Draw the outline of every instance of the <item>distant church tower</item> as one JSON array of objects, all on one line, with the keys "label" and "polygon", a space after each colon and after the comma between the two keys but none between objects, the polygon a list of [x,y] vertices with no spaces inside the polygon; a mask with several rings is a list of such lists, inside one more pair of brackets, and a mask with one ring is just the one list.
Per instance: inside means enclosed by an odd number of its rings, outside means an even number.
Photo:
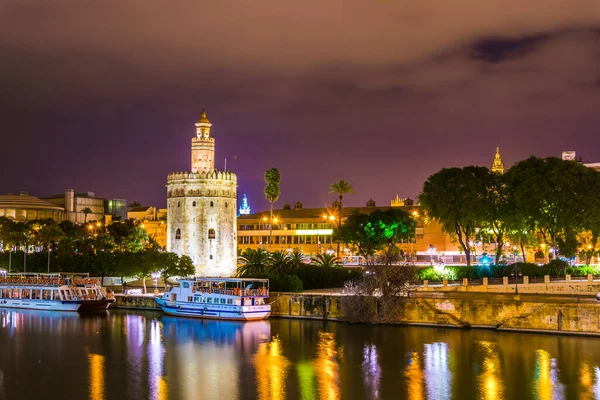
[{"label": "distant church tower", "polygon": [[233,172],[217,171],[214,167],[215,139],[209,135],[212,125],[203,111],[199,120],[196,124],[196,135],[192,138],[191,165],[191,172],[177,172],[169,174],[167,178],[167,204],[168,208],[167,229],[167,251],[190,256],[196,267],[196,274],[207,276],[232,276],[235,272],[237,261],[237,249],[236,200],[237,178]]},{"label": "distant church tower", "polygon": [[239,215],[248,215],[251,213],[251,209],[249,205],[248,206],[248,201],[245,193],[243,196],[242,203],[239,209]]},{"label": "distant church tower", "polygon": [[491,169],[493,173],[503,174],[504,172],[504,166],[500,155],[499,148],[498,146],[496,149],[496,153],[494,159]]}]

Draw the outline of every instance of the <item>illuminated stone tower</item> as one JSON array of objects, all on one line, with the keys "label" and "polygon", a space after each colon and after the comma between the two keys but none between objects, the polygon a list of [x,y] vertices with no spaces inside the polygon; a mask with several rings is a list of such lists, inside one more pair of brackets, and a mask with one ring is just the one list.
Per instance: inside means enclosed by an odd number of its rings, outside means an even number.
[{"label": "illuminated stone tower", "polygon": [[192,138],[192,151],[191,170],[193,173],[202,172],[206,172],[214,170],[214,155],[215,143],[214,138],[210,137],[210,130],[212,125],[208,119],[204,109],[199,120],[195,125],[196,127],[196,137]]},{"label": "illuminated stone tower", "polygon": [[237,249],[236,200],[237,178],[233,172],[214,170],[214,158],[215,140],[210,135],[210,129],[212,125],[203,110],[200,120],[196,124],[196,136],[192,140],[191,172],[178,172],[169,174],[167,180],[167,203],[168,207],[167,230],[167,251],[190,256],[196,267],[196,274],[207,276],[229,276],[234,274],[237,261]]},{"label": "illuminated stone tower", "polygon": [[498,146],[496,149],[496,153],[494,159],[491,169],[493,173],[503,174],[504,172],[504,166],[500,155],[499,148]]}]

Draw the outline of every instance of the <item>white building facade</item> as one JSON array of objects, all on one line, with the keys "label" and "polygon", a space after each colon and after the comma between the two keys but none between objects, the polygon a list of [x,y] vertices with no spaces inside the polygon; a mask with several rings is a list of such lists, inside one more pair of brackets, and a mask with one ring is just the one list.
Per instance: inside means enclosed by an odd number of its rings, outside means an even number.
[{"label": "white building facade", "polygon": [[197,275],[210,276],[232,276],[235,272],[237,261],[237,241],[236,200],[237,178],[234,173],[214,170],[214,138],[210,137],[211,124],[204,111],[196,126],[196,136],[192,140],[192,153],[191,172],[178,172],[169,174],[167,180],[167,250],[182,255],[188,255],[194,263]]}]

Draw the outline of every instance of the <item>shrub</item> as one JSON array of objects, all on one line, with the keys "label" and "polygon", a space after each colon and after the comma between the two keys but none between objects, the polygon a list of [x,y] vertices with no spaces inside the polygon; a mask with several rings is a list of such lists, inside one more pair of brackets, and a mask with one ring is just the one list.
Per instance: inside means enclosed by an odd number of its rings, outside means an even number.
[{"label": "shrub", "polygon": [[565,274],[569,274],[573,276],[586,276],[589,274],[596,275],[600,274],[600,270],[598,267],[586,265],[582,265],[584,266],[576,267],[570,267],[565,270]]},{"label": "shrub", "polygon": [[312,265],[303,265],[293,269],[293,274],[297,276],[302,282],[304,290],[327,288],[340,288],[344,287],[344,283],[348,281],[354,281],[359,280],[362,276],[362,270],[350,269],[343,267],[320,267]]},{"label": "shrub", "polygon": [[567,261],[556,259],[554,259],[547,264],[542,267],[545,271],[545,275],[556,276],[560,276],[564,275],[568,267],[569,269],[569,264]]},{"label": "shrub", "polygon": [[503,266],[498,268],[496,272],[496,277],[510,277],[512,272],[515,267],[517,267],[523,276],[536,277],[541,277],[545,275],[545,269],[537,264],[531,263],[526,263],[521,262]]},{"label": "shrub", "polygon": [[303,286],[302,282],[298,276],[294,275],[283,275],[282,277],[270,280],[272,290],[276,291],[285,292],[300,292],[303,290]]}]

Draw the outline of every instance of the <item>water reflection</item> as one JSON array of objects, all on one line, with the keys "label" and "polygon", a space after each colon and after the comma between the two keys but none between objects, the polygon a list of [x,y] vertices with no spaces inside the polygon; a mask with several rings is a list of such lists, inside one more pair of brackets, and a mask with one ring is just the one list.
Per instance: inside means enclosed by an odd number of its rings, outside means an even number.
[{"label": "water reflection", "polygon": [[406,367],[404,373],[407,383],[406,392],[408,400],[420,400],[424,399],[424,392],[423,388],[424,382],[424,377],[420,360],[419,353],[413,351],[409,353]]},{"label": "water reflection", "polygon": [[377,348],[372,344],[367,344],[363,349],[363,364],[362,362],[363,376],[365,386],[373,399],[379,399],[379,387],[381,376],[381,369],[378,360]]},{"label": "water reflection", "polygon": [[282,399],[420,399],[540,399],[600,399],[600,343],[598,339],[543,335],[398,327],[334,324],[317,321],[275,320],[252,323],[182,319],[151,313],[112,312],[95,316],[82,316],[49,312],[3,310],[0,315],[0,399],[45,398],[51,393],[53,398],[69,400],[144,399]]},{"label": "water reflection", "polygon": [[283,351],[281,341],[278,337],[274,337],[270,343],[261,343],[258,348],[258,351],[254,358],[254,362],[256,370],[256,377],[258,388],[259,399],[264,400],[270,399],[277,400],[286,398],[286,387],[287,371],[290,363],[285,356],[282,355]]},{"label": "water reflection", "polygon": [[89,368],[89,400],[104,400],[105,398],[104,392],[105,386],[104,378],[105,370],[105,361],[104,357],[98,354],[91,354],[88,356]]},{"label": "water reflection", "polygon": [[486,341],[482,341],[478,343],[484,354],[484,357],[482,365],[482,372],[478,378],[479,382],[479,398],[485,400],[500,400],[504,399],[504,388],[501,377],[500,362],[498,354],[499,350],[496,344]]},{"label": "water reflection", "polygon": [[332,400],[340,398],[339,379],[339,367],[338,358],[341,352],[336,349],[336,342],[332,333],[318,332],[317,354],[317,358],[315,362],[315,369],[317,374],[318,390],[320,399]]},{"label": "water reflection", "polygon": [[558,379],[558,368],[556,359],[551,357],[550,353],[544,350],[536,350],[536,365],[534,383],[534,387],[536,399],[541,400],[545,400],[560,399],[564,398],[564,388]]},{"label": "water reflection", "polygon": [[451,399],[451,375],[449,367],[448,347],[447,343],[436,342],[424,345],[424,360],[427,395],[429,399]]}]

